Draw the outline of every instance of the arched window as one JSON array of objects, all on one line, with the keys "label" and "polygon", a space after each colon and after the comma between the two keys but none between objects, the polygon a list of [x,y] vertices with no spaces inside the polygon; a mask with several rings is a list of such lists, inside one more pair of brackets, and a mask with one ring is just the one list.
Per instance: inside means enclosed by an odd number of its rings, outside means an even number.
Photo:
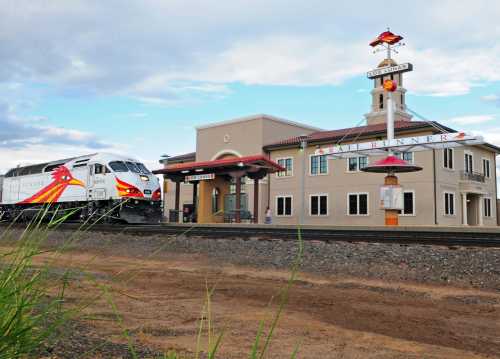
[{"label": "arched window", "polygon": [[212,213],[217,213],[219,210],[220,192],[218,188],[214,188],[212,192]]},{"label": "arched window", "polygon": [[380,94],[379,97],[379,109],[383,109],[384,107],[384,99],[383,94]]}]

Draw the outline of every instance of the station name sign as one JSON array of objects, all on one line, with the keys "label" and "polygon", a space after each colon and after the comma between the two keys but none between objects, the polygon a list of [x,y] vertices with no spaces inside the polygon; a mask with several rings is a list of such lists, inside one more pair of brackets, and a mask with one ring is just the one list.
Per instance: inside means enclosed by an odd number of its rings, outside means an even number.
[{"label": "station name sign", "polygon": [[367,76],[370,80],[371,79],[383,76],[388,74],[405,72],[412,71],[414,66],[410,63],[404,63],[395,66],[385,67],[375,69],[371,71],[367,72]]},{"label": "station name sign", "polygon": [[315,155],[338,155],[347,153],[366,152],[380,150],[397,149],[410,151],[416,147],[420,147],[419,150],[424,149],[431,149],[435,146],[450,147],[462,144],[479,144],[484,143],[483,137],[471,135],[463,132],[457,132],[455,133],[448,133],[433,135],[399,138],[391,140],[382,140],[370,142],[347,144],[340,144],[329,147],[321,148],[315,151]]},{"label": "station name sign", "polygon": [[211,180],[215,178],[215,174],[214,173],[210,173],[208,174],[202,174],[186,176],[185,178],[185,182],[195,181],[206,180]]}]

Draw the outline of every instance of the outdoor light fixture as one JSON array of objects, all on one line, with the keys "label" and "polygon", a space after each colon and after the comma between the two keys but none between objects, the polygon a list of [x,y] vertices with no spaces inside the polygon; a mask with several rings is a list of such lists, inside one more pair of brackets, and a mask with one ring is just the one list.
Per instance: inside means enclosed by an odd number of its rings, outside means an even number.
[{"label": "outdoor light fixture", "polygon": [[161,159],[159,161],[160,164],[162,164],[166,165],[168,162],[168,158],[171,157],[171,156],[167,154],[164,154],[160,156]]},{"label": "outdoor light fixture", "polygon": [[180,172],[183,174],[189,173],[189,170],[184,170]]},{"label": "outdoor light fixture", "polygon": [[205,170],[202,168],[197,168],[199,169],[195,169],[195,172],[202,172]]}]

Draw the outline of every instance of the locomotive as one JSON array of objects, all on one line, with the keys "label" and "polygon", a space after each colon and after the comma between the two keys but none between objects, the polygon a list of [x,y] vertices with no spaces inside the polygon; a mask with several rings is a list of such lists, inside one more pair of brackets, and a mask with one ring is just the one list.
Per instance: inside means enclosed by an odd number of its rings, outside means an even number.
[{"label": "locomotive", "polygon": [[160,181],[141,162],[129,157],[106,153],[95,153],[88,155],[10,169],[3,178],[0,202],[0,219],[11,220],[15,219],[26,220],[33,218],[44,208],[51,216],[62,216],[66,213],[71,213],[76,220],[87,221],[141,223],[158,223],[162,216]]}]

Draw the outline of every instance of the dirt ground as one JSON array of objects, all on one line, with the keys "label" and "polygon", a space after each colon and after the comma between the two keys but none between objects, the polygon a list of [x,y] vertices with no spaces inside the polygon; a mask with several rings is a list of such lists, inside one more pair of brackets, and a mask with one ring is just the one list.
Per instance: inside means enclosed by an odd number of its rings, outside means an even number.
[{"label": "dirt ground", "polygon": [[[67,291],[67,302],[71,306],[101,294],[103,286],[110,289],[110,295],[92,301],[78,320],[79,333],[66,340],[73,344],[66,347],[66,351],[78,350],[79,357],[97,358],[124,357],[120,352],[108,353],[93,347],[91,336],[126,348],[123,330],[127,328],[138,346],[160,352],[172,349],[190,355],[195,351],[198,320],[202,310],[207,286],[215,286],[211,314],[216,332],[225,331],[220,351],[220,358],[247,358],[261,320],[266,319],[268,325],[277,308],[277,295],[290,274],[285,271],[246,267],[214,262],[203,255],[169,254],[153,259],[138,256],[114,255],[112,250],[97,250],[74,251],[59,258],[56,269],[72,268],[75,275]],[[375,281],[358,278],[316,276],[302,273],[290,292],[290,298],[271,343],[268,358],[288,358],[299,343],[299,358],[500,358],[500,293],[467,288],[429,286],[411,283]],[[117,307],[117,312],[113,310],[110,299]],[[115,318],[118,311],[123,323]],[[55,357],[76,357],[67,354]]]}]

